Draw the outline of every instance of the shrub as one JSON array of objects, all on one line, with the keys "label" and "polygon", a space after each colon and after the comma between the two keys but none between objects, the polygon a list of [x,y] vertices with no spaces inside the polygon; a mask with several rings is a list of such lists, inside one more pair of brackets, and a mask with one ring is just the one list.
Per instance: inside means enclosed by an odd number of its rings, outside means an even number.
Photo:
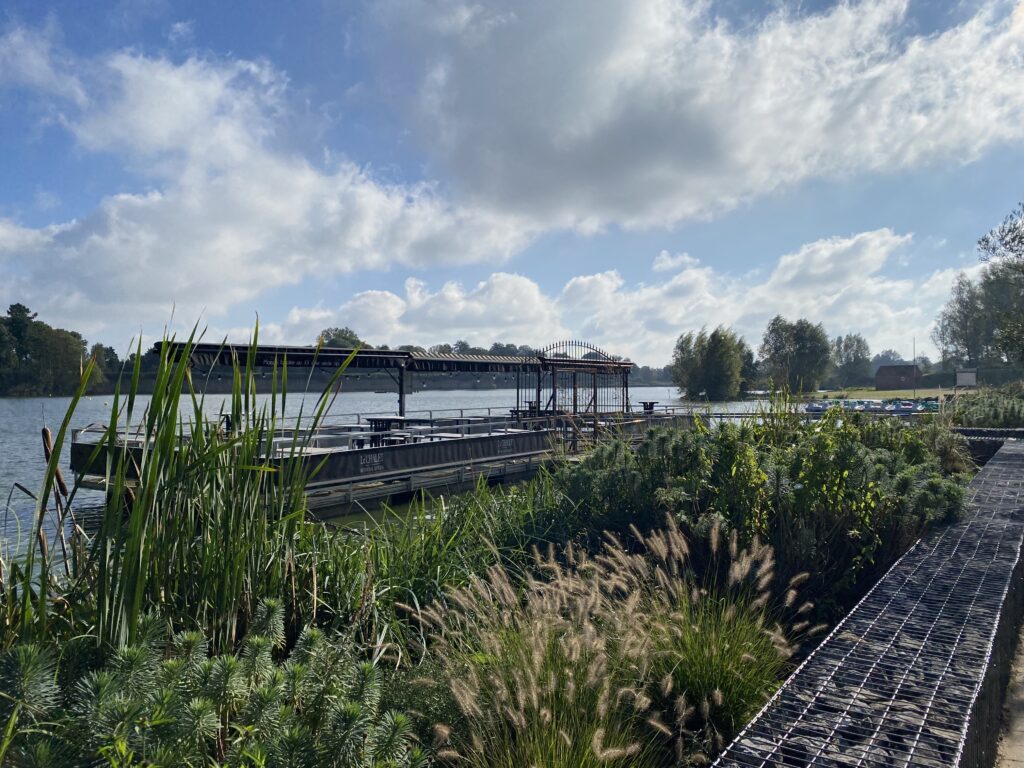
[{"label": "shrub", "polygon": [[0,661],[0,686],[12,695],[0,699],[0,719],[13,726],[14,737],[4,745],[10,765],[94,765],[99,755],[118,765],[178,766],[183,765],[256,765],[414,768],[428,764],[424,752],[412,743],[412,724],[405,714],[380,708],[381,685],[377,669],[370,662],[360,662],[347,640],[307,627],[289,656],[278,662],[284,639],[283,609],[278,602],[262,602],[238,654],[209,655],[209,640],[201,632],[187,631],[168,637],[161,622],[149,617],[137,643],[118,649],[102,667],[83,674],[69,674],[69,659],[60,660],[45,647],[29,644],[14,646]]},{"label": "shrub", "polygon": [[716,550],[703,556],[705,573],[722,574],[704,582],[693,579],[690,546],[677,523],[669,519],[665,528],[645,536],[635,529],[637,551],[628,550],[613,533],[595,556],[573,547],[536,556],[535,572],[520,583],[499,566],[419,614],[431,633],[430,654],[441,667],[461,715],[461,728],[451,733],[449,749],[438,752],[438,757],[475,766],[546,766],[550,768],[584,768],[609,765],[648,766],[663,765],[673,756],[697,759],[733,734],[773,691],[793,649],[790,636],[778,622],[783,612],[797,613],[795,586],[783,601],[771,602],[772,550],[760,544],[738,553],[736,538],[727,553]]}]

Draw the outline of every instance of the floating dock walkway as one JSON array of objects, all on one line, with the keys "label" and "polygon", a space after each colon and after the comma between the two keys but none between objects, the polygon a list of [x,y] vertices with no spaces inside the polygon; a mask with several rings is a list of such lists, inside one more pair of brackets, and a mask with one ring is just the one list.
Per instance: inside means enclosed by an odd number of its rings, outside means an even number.
[{"label": "floating dock walkway", "polygon": [[1024,441],[1007,441],[979,473],[969,487],[969,504],[962,522],[927,535],[905,554],[805,661],[714,764],[723,768],[790,766],[992,766],[1002,706],[1024,601],[1021,553],[1024,536]]}]

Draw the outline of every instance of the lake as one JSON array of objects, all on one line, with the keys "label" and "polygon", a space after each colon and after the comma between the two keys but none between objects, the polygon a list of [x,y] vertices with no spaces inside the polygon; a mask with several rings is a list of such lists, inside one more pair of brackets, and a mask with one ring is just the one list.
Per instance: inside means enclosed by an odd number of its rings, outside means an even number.
[{"label": "lake", "polygon": [[[33,500],[13,486],[19,483],[35,494],[39,491],[45,469],[41,439],[41,427],[48,426],[55,436],[70,404],[70,398],[0,398],[0,557],[7,558],[12,551],[20,550],[31,526]],[[515,406],[516,392],[513,388],[485,390],[425,390],[411,392],[407,397],[407,413],[434,411],[434,416],[451,415],[461,409],[474,414],[507,414],[508,409]],[[353,414],[394,413],[397,407],[396,393],[341,392],[331,405],[330,418],[341,418]],[[80,428],[92,423],[105,423],[109,420],[111,396],[83,397],[71,422],[72,428]],[[675,387],[632,387],[630,393],[633,404],[648,399],[663,404],[680,404]],[[305,404],[301,396],[288,395],[288,416],[297,416],[301,407],[308,414],[317,396],[309,395]],[[80,491],[74,509],[81,510],[102,500],[98,492]],[[226,395],[210,395],[207,402],[207,410],[213,416],[224,405]],[[68,448],[66,444],[61,465],[69,485],[72,479],[68,467]],[[751,402],[723,405],[721,409],[748,409]],[[148,404],[148,396],[139,396],[137,414]],[[52,535],[55,531],[48,520],[47,530]],[[258,396],[261,402],[270,396]]]}]

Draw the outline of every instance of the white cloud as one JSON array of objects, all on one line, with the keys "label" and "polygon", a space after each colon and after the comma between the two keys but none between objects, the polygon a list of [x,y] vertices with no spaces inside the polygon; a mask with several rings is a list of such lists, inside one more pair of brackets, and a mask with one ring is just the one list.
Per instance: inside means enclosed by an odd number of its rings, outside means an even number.
[{"label": "white cloud", "polygon": [[838,178],[861,172],[887,173],[939,162],[966,163],[995,147],[1024,138],[1024,4],[1009,14],[1007,2],[986,2],[965,22],[929,35],[918,34],[907,17],[907,0],[867,0],[837,3],[818,13],[779,10],[740,30],[718,16],[714,3],[677,0],[525,0],[510,8],[503,0],[392,0],[376,4],[368,47],[381,53],[380,66],[421,132],[422,146],[450,171],[466,198],[527,216],[543,227],[572,227],[590,233],[612,223],[639,228],[707,216],[809,178]]},{"label": "white cloud", "polygon": [[55,50],[54,39],[55,31],[52,25],[40,31],[12,25],[0,37],[0,86],[28,88],[70,100],[79,106],[86,102],[85,91],[78,77],[68,69],[66,59]]},{"label": "white cloud", "polygon": [[84,217],[35,230],[9,221],[0,226],[0,253],[7,252],[23,280],[0,284],[0,300],[23,300],[53,322],[77,324],[85,330],[106,324],[164,324],[176,305],[178,317],[215,316],[274,288],[316,278],[359,270],[503,260],[529,240],[530,230],[511,217],[453,204],[428,183],[385,183],[343,156],[316,166],[288,146],[289,95],[287,78],[264,62],[191,58],[179,63],[122,51],[92,67],[91,92],[65,122],[82,148],[119,157],[150,182],[150,190],[110,195]]},{"label": "white cloud", "polygon": [[944,268],[909,279],[886,277],[885,268],[897,263],[913,238],[883,229],[848,236],[822,239],[780,256],[768,277],[728,275],[690,260],[658,285],[628,284],[616,270],[574,277],[555,295],[546,295],[534,281],[519,275],[497,273],[470,289],[450,282],[433,291],[422,281],[407,279],[403,296],[387,291],[364,291],[338,308],[293,309],[285,323],[269,329],[272,342],[309,343],[324,326],[348,325],[375,343],[428,345],[463,338],[481,346],[500,341],[541,345],[562,337],[584,338],[614,352],[648,364],[666,364],[679,333],[724,324],[740,332],[756,351],[768,320],[776,314],[822,322],[829,334],[862,333],[876,351],[886,348],[908,350],[915,335],[919,352],[933,353],[928,336],[934,316],[947,298],[956,271]]},{"label": "white cloud", "polygon": [[195,21],[191,20],[178,21],[171,24],[168,30],[167,35],[168,40],[173,44],[190,43],[194,36]]},{"label": "white cloud", "polygon": [[666,250],[662,250],[655,258],[651,268],[656,272],[670,271],[696,265],[699,261],[685,253],[680,253],[673,255]]},{"label": "white cloud", "polygon": [[[415,344],[426,346],[463,339],[475,345],[489,346],[495,341],[539,345],[567,335],[567,330],[561,324],[555,300],[544,295],[535,282],[521,275],[499,272],[469,288],[457,282],[448,282],[433,292],[423,281],[411,278],[405,281],[403,295],[381,290],[362,291],[337,308],[325,308],[322,304],[311,308],[292,308],[284,323],[262,326],[261,336],[271,342],[308,344],[327,326],[348,326],[371,343],[388,345]],[[249,329],[236,329],[227,333],[234,338],[244,339]]]}]

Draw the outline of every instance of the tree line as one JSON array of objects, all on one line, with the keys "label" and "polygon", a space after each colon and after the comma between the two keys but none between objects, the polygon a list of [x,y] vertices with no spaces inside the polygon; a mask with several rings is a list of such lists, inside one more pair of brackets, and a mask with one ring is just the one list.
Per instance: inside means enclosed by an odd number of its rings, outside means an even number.
[{"label": "tree line", "polygon": [[112,347],[96,344],[88,349],[86,340],[77,332],[53,327],[38,319],[36,314],[20,302],[10,305],[5,316],[0,316],[0,396],[72,395],[79,385],[84,364],[91,357],[96,359],[95,372],[90,382],[90,392],[105,391],[112,387],[111,382],[119,375],[121,363],[116,352]]},{"label": "tree line", "polygon": [[[395,350],[435,354],[453,354],[516,356],[532,356],[539,351],[530,345],[501,342],[494,342],[488,347],[475,346],[464,340],[458,340],[452,343],[440,343],[426,347],[418,345],[400,345]],[[387,350],[391,348],[387,344],[376,346],[362,338],[353,330],[347,327],[328,327],[319,334],[317,342],[324,345],[349,349],[359,347]],[[658,366],[634,365],[631,374],[631,383],[635,386],[669,385],[673,384],[672,365]],[[476,374],[457,374],[454,378],[461,376],[464,383],[476,383]],[[622,359],[613,354],[614,359]]]},{"label": "tree line", "polygon": [[[888,349],[872,357],[866,338],[855,332],[830,339],[822,324],[801,318],[793,322],[778,314],[768,323],[756,356],[746,341],[726,326],[685,333],[677,339],[670,368],[675,384],[690,397],[721,401],[734,398],[744,391],[785,387],[794,392],[816,391],[822,385],[837,388],[870,384],[879,365],[905,363],[898,351]],[[938,369],[948,371],[960,366],[1014,367],[1024,363],[1024,202],[998,225],[979,239],[978,248],[984,268],[974,281],[961,272],[955,282],[950,299],[938,316],[932,338],[942,354],[938,366],[922,355],[914,361],[925,374]]]},{"label": "tree line", "polygon": [[[896,350],[886,349],[872,356],[866,339],[858,332],[829,338],[822,324],[815,324],[804,318],[792,322],[778,314],[768,323],[756,356],[747,342],[728,327],[720,326],[710,332],[706,330],[684,333],[677,340],[670,369],[674,383],[692,399],[724,400],[733,399],[745,392],[787,388],[793,392],[811,392],[822,386],[837,388],[870,385],[880,365],[909,363]],[[914,361],[925,373],[935,367],[926,356],[920,356]]]}]

